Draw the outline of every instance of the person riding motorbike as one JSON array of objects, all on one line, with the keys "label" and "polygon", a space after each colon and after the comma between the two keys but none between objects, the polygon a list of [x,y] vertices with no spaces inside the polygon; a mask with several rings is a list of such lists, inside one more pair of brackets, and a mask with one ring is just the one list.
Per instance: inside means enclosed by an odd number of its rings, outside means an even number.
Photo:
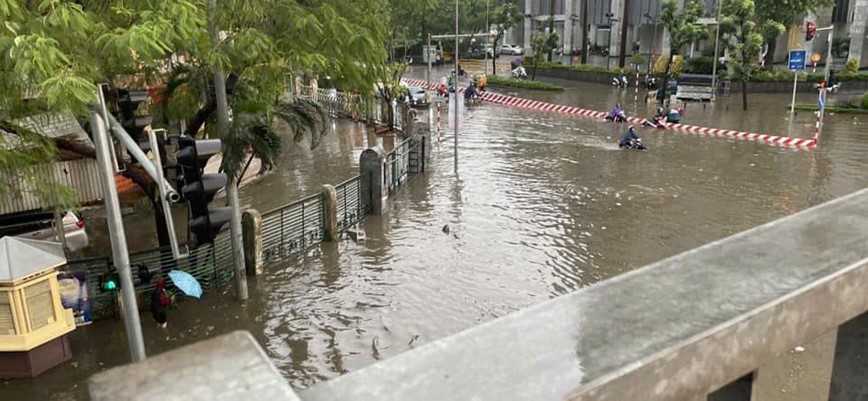
[{"label": "person riding motorbike", "polygon": [[464,97],[465,101],[470,101],[478,97],[479,95],[476,84],[475,82],[471,82],[468,86],[464,93]]},{"label": "person riding motorbike", "polygon": [[627,121],[627,117],[620,104],[618,102],[605,118],[608,121],[619,122],[623,122]]},{"label": "person riding motorbike", "polygon": [[643,122],[643,126],[653,128],[653,127],[660,128],[665,128],[665,123],[667,115],[665,111],[662,107],[658,107],[655,115],[651,119],[647,119]]},{"label": "person riding motorbike", "polygon": [[680,123],[682,117],[684,113],[683,114],[683,109],[680,109],[672,108],[669,112],[666,117],[666,122],[669,123]]},{"label": "person riding motorbike", "polygon": [[636,134],[633,126],[630,126],[624,136],[620,139],[618,144],[620,149],[630,149],[645,150],[645,148],[641,141],[641,138]]},{"label": "person riding motorbike", "polygon": [[478,91],[480,92],[484,92],[487,86],[487,75],[482,75],[478,76],[476,82]]}]

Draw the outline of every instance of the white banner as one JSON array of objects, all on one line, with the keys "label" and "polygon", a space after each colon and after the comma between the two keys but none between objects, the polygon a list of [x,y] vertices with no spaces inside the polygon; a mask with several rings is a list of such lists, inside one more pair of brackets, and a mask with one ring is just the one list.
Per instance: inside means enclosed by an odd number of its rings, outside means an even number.
[{"label": "white banner", "polygon": [[463,124],[462,117],[464,110],[463,94],[449,93],[448,114],[448,129],[450,132],[454,131],[455,123],[455,107],[456,95],[458,100],[458,130],[462,129]]}]

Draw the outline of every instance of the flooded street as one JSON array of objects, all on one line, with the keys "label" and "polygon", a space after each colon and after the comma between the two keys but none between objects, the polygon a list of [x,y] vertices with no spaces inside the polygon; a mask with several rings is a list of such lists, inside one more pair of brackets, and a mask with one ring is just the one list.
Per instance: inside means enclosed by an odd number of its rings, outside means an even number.
[{"label": "flooded street", "polygon": [[[169,330],[161,333],[146,314],[142,317],[148,353],[154,354],[207,337],[240,329],[251,331],[292,385],[300,389],[406,351],[416,346],[670,256],[868,186],[864,160],[868,150],[868,116],[831,116],[816,151],[802,151],[756,143],[637,128],[649,152],[620,151],[616,143],[626,126],[551,113],[485,104],[469,108],[459,140],[459,176],[453,174],[452,134],[444,133],[432,152],[432,167],[427,174],[414,177],[391,201],[389,214],[364,219],[367,241],[357,244],[348,240],[320,245],[293,259],[267,266],[265,275],[251,279],[251,300],[242,306],[232,299],[232,290],[185,302],[169,312]],[[359,152],[378,139],[354,124],[341,121],[316,150],[290,145],[276,171],[241,191],[243,203],[262,212],[318,191],[321,184],[336,184],[358,173]],[[0,381],[2,400],[61,400],[86,398],[86,378],[95,371],[129,361],[121,322],[101,321],[72,333],[74,359],[34,380]],[[739,97],[723,98],[715,105],[688,104],[685,120],[687,124],[804,137],[812,134],[814,115],[802,111],[792,125],[786,120],[789,97],[784,95],[751,95],[752,111],[743,113]],[[569,88],[563,94],[493,89],[550,102],[606,111],[619,101],[631,115],[652,116],[654,104],[633,104],[633,89],[619,91],[606,85],[558,81]]]}]

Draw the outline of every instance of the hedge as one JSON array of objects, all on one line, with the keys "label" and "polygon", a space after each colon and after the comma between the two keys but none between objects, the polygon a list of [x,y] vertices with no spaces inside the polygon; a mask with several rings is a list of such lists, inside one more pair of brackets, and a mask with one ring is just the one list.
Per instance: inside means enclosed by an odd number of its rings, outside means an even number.
[{"label": "hedge", "polygon": [[[608,70],[602,67],[583,64],[577,65],[570,65],[547,63],[543,63],[537,66],[541,69],[554,69],[596,73],[617,76],[625,74],[635,74],[631,69],[623,68],[619,68]],[[753,74],[748,82],[793,82],[793,73],[787,70],[762,70]],[[837,79],[842,82],[851,81],[868,81],[868,72],[842,72],[837,75]],[[687,71],[694,70],[704,70],[710,67],[711,62],[705,58],[695,58],[686,60]],[[798,79],[803,82],[820,82],[824,77],[824,72],[817,72],[815,73],[800,73]],[[722,79],[726,79],[725,67],[718,63],[718,71]],[[659,66],[655,66],[655,75],[659,76],[663,73],[656,71]],[[678,57],[676,57],[675,63],[678,63]],[[529,64],[528,68],[534,67]],[[665,60],[661,63],[665,65]]]},{"label": "hedge", "polygon": [[500,77],[491,75],[487,77],[487,83],[491,85],[503,86],[527,89],[551,91],[564,91],[565,88],[554,84],[543,82]]}]

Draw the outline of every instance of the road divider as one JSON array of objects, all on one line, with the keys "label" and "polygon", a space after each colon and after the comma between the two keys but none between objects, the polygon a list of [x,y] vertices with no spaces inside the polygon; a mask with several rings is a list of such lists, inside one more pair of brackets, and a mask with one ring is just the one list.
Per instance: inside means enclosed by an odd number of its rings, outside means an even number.
[{"label": "road divider", "polygon": [[[666,130],[696,135],[760,142],[778,146],[783,146],[809,150],[818,146],[815,138],[800,138],[713,128],[685,124],[671,123],[666,125]],[[528,99],[494,93],[486,91],[481,94],[481,99],[497,104],[586,117],[604,119],[607,113],[593,110],[532,100]],[[403,78],[406,84],[432,90],[438,83],[429,83],[423,80]],[[646,119],[634,117],[628,117],[628,122],[640,126]],[[459,88],[459,92],[463,92],[463,88]]]}]

